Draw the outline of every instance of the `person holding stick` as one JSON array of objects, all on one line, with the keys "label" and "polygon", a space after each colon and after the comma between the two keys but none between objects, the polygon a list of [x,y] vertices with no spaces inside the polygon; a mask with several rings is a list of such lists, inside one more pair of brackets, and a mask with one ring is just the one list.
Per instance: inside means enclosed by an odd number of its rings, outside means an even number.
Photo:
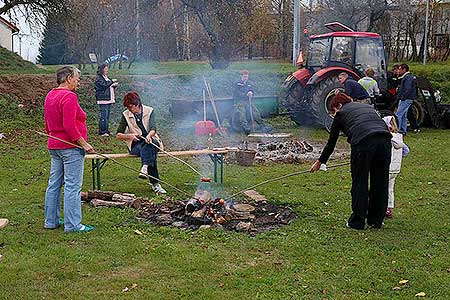
[{"label": "person holding stick", "polygon": [[[45,129],[47,134],[62,140],[69,141],[72,145],[53,138],[48,138],[47,147],[51,157],[50,175],[45,197],[45,216],[44,229],[54,229],[64,224],[64,232],[89,232],[95,227],[82,224],[81,195],[85,152],[94,153],[94,149],[87,141],[87,135],[86,114],[79,105],[77,96],[75,92],[79,85],[80,77],[80,72],[76,67],[65,66],[57,70],[56,74],[58,87],[53,89],[47,94],[44,104],[44,113]],[[63,185],[64,187],[64,220],[60,220],[60,200]]]},{"label": "person holding stick", "polygon": [[270,126],[265,126],[258,110],[253,103],[254,91],[251,83],[249,80],[249,70],[240,70],[241,80],[234,85],[233,94],[234,105],[231,120],[231,129],[236,132],[242,132],[248,134],[253,131],[257,131],[270,132],[271,130]]},{"label": "person holding stick", "polygon": [[156,132],[156,118],[153,108],[142,104],[140,97],[137,92],[131,91],[126,94],[123,99],[123,106],[127,108],[123,113],[117,132],[117,138],[125,142],[127,146],[129,153],[140,157],[142,165],[139,177],[146,179],[148,174],[154,192],[160,194],[167,194],[166,190],[160,185],[157,164],[157,154],[160,148],[162,148],[162,143]]},{"label": "person holding stick", "polygon": [[[319,159],[311,166],[310,171],[314,172],[320,169],[321,165],[326,163],[334,149],[341,130],[348,137],[348,141],[351,145],[351,163],[352,185],[351,191],[352,199],[352,213],[347,223],[347,227],[354,229],[361,230],[365,228],[366,218],[368,226],[381,229],[388,204],[389,167],[391,160],[391,141],[392,136],[387,126],[372,106],[368,104],[353,102],[352,98],[344,93],[339,93],[332,98],[330,105],[335,114],[331,127],[328,141]],[[370,191],[369,188],[369,173],[370,175]]]}]

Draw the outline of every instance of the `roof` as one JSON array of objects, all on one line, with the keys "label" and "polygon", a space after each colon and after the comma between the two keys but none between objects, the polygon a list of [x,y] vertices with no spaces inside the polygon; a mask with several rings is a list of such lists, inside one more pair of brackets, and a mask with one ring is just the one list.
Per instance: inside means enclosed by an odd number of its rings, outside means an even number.
[{"label": "roof", "polygon": [[370,32],[332,32],[328,33],[310,36],[311,39],[317,38],[334,37],[357,37],[376,38],[381,38],[381,36],[379,34]]},{"label": "roof", "polygon": [[13,33],[19,32],[20,31],[18,27],[13,24],[2,17],[0,15],[0,22],[4,23],[6,25],[10,28]]}]

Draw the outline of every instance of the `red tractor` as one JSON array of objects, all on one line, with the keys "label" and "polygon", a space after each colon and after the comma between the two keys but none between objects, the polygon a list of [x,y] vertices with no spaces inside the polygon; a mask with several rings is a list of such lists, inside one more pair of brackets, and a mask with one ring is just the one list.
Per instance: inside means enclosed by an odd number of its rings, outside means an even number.
[{"label": "red tractor", "polygon": [[[388,92],[388,85],[387,58],[382,39],[379,34],[367,32],[355,32],[349,28],[339,23],[331,23],[324,25],[329,29],[334,31],[329,33],[310,36],[310,42],[306,64],[303,63],[302,53],[297,62],[299,70],[289,75],[284,84],[287,92],[284,104],[288,113],[297,124],[304,126],[316,126],[329,128],[332,121],[329,104],[338,89],[343,90],[343,86],[338,81],[338,74],[345,71],[356,80],[362,79],[364,70],[368,67],[375,69],[375,78],[378,83],[382,95],[376,100],[375,105],[377,109],[392,113],[395,106],[395,95]],[[418,82],[421,98],[425,97],[423,92],[430,97],[434,107],[436,100],[428,80],[421,78]],[[413,111],[419,123],[423,123],[427,115],[422,101],[414,101],[413,106]],[[421,84],[422,80],[426,82],[427,87]],[[433,118],[429,115],[428,119]]]}]

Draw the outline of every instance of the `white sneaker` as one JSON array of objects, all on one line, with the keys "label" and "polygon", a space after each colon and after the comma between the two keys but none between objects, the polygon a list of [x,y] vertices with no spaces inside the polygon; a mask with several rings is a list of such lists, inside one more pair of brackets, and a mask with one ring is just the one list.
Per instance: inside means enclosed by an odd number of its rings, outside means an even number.
[{"label": "white sneaker", "polygon": [[143,165],[141,169],[139,174],[139,178],[146,179],[148,178],[148,165]]},{"label": "white sneaker", "polygon": [[167,192],[162,187],[159,183],[154,183],[156,184],[152,184],[152,189],[155,193],[160,194],[166,194]]}]

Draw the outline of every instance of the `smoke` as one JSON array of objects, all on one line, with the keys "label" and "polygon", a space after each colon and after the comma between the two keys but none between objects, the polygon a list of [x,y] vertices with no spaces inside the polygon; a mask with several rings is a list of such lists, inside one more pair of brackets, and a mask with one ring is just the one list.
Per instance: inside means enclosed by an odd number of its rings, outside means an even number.
[{"label": "smoke", "polygon": [[[254,87],[255,97],[261,96],[284,97],[281,85],[284,80],[292,70],[281,64],[273,64],[261,61],[246,64],[240,63],[233,64],[228,70],[206,70],[210,67],[205,64],[198,64],[198,71],[184,72],[180,74],[148,75],[128,76],[126,84],[121,85],[119,94],[123,95],[130,90],[135,90],[140,94],[143,104],[153,107],[157,121],[157,128],[167,150],[189,150],[231,146],[232,147],[240,147],[243,141],[249,140],[245,135],[230,133],[224,136],[216,134],[212,136],[212,140],[208,141],[209,136],[195,136],[195,122],[203,120],[203,111],[202,92],[205,87],[203,79],[205,77],[209,83],[216,102],[221,124],[229,124],[232,111],[232,94],[233,86],[240,78],[239,69],[250,69],[250,80]],[[212,177],[214,165],[209,156],[203,155],[187,159],[204,177]],[[273,127],[275,132],[292,132],[292,128],[297,126],[285,115],[263,120]],[[206,119],[214,122],[218,126],[208,94],[206,94]],[[199,183],[197,188],[203,188],[215,194],[224,193],[216,185],[209,183]],[[310,130],[302,128],[299,132],[301,136],[294,136],[294,138],[305,139],[310,136]],[[187,176],[191,176],[197,180],[198,175],[189,170],[186,166],[180,166],[180,171],[185,172]],[[255,104],[263,111],[270,110],[269,104],[263,102]],[[282,106],[283,99],[279,99],[280,113],[286,112]],[[149,64],[147,73],[151,74],[155,67]],[[177,64],[172,64],[174,71],[178,73]],[[257,145],[249,143],[249,149]],[[121,100],[119,95],[117,101],[119,105]],[[191,66],[197,66],[193,62]]]}]

